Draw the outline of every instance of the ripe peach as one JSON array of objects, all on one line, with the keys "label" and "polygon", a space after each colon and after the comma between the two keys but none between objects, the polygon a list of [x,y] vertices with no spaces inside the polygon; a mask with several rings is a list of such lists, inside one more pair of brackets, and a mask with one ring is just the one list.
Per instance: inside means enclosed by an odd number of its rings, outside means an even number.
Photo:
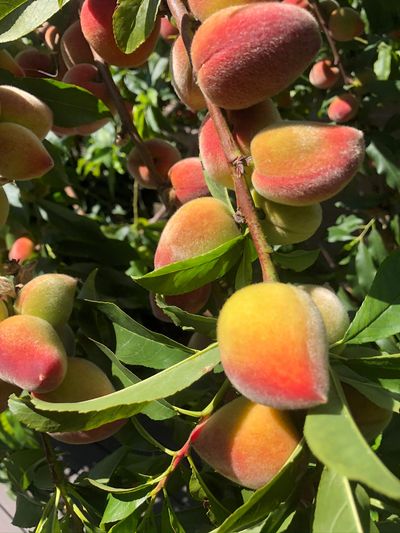
[{"label": "ripe peach", "polygon": [[317,62],[313,66],[309,74],[309,80],[312,85],[317,88],[322,89],[328,89],[332,87],[337,84],[340,79],[340,72],[338,67],[334,66],[330,60],[325,59]]},{"label": "ripe peach", "polygon": [[3,187],[0,186],[0,227],[4,225],[6,222],[8,217],[9,211],[9,202],[6,194],[3,188]]},{"label": "ripe peach", "polygon": [[53,167],[54,163],[51,157],[38,138],[32,131],[18,124],[7,122],[0,122],[0,177],[9,180],[23,180],[41,177]]},{"label": "ripe peach", "polygon": [[291,244],[303,242],[309,238],[316,232],[322,221],[322,210],[320,204],[315,204],[307,206],[290,206],[276,203],[265,199],[253,191],[253,198],[256,206],[262,210],[264,217],[260,221],[268,243],[273,245],[282,244]]},{"label": "ripe peach", "polygon": [[40,140],[44,139],[51,128],[53,124],[53,114],[50,108],[46,104],[36,97],[28,92],[12,86],[6,85],[0,85],[0,122],[13,122],[31,130]]},{"label": "ripe peach", "polygon": [[[71,402],[72,403],[93,399],[113,393],[115,389],[105,373],[96,365],[88,360],[80,358],[69,358],[67,372],[65,378],[58,388],[52,391],[45,393],[35,393],[34,396],[45,401],[55,403]],[[68,444],[87,444],[101,441],[113,435],[125,424],[126,420],[118,420],[89,430],[83,431],[52,433],[51,434],[55,439]]]},{"label": "ripe peach", "polygon": [[286,122],[268,127],[256,135],[251,144],[251,151],[255,168],[252,177],[253,186],[260,195],[274,202],[295,206],[308,205],[323,201],[335,195],[346,186],[356,172],[364,157],[364,144],[362,132],[354,128],[311,122]]},{"label": "ripe peach", "polygon": [[153,30],[147,39],[132,53],[126,54],[119,49],[114,36],[112,24],[112,18],[117,4],[116,0],[85,0],[82,6],[80,18],[82,32],[90,46],[107,62],[113,65],[121,67],[138,67],[145,63],[155,47],[159,33],[160,25],[160,21],[158,18]]},{"label": "ripe peach", "polygon": [[51,325],[56,326],[66,323],[70,317],[72,311],[77,281],[76,279],[63,274],[52,273],[38,276],[26,284],[19,293],[15,304],[15,308],[18,314],[36,316],[48,321]]},{"label": "ripe peach", "polygon": [[165,17],[161,17],[160,24],[160,35],[165,41],[170,43],[171,41],[175,39],[175,37],[179,35],[179,31],[176,26],[175,26],[169,21],[168,17],[164,16]]},{"label": "ripe peach", "polygon": [[343,42],[350,41],[355,37],[362,35],[364,31],[364,24],[359,13],[352,8],[348,7],[341,7],[331,12],[328,23],[328,26],[333,38],[338,41]]},{"label": "ripe peach", "polygon": [[200,27],[195,34],[192,44],[192,59],[199,86],[203,92],[214,104],[227,109],[242,109],[262,101],[267,97],[274,96],[290,85],[306,69],[321,45],[320,31],[314,17],[305,10],[296,6],[275,2],[257,2],[252,4],[226,8],[210,16]]},{"label": "ripe peach", "polygon": [[[250,155],[250,144],[253,137],[262,129],[270,125],[281,121],[280,115],[274,103],[269,98],[262,102],[248,108],[240,110],[231,110],[227,112],[227,121],[233,136],[236,142],[244,155]],[[199,135],[199,147],[201,160],[206,172],[211,179],[220,184],[231,189],[235,188],[234,187],[230,166],[226,157],[216,129],[214,123],[210,117],[206,117],[201,127]]]},{"label": "ripe peach", "polygon": [[14,59],[8,51],[4,49],[0,49],[0,68],[11,72],[14,76],[19,77],[24,77],[25,75],[24,71]]},{"label": "ripe peach", "polygon": [[18,394],[22,391],[21,390],[20,388],[12,384],[6,382],[2,380],[0,380],[0,414],[8,408],[8,400],[10,395],[13,394]]},{"label": "ripe peach", "polygon": [[[328,347],[325,328],[322,317],[309,295],[293,285],[273,282],[250,285],[237,291],[227,300],[220,313],[217,325],[217,337],[221,354],[221,361],[228,379],[239,392],[251,400],[280,409],[302,409],[326,402],[329,384],[328,367]],[[260,313],[260,302],[267,302],[268,312]]]},{"label": "ripe peach", "polygon": [[13,260],[20,262],[22,262],[26,260],[33,254],[34,250],[34,244],[32,240],[28,237],[20,237],[15,240],[10,249],[8,254],[8,258],[10,261]]},{"label": "ripe peach", "polygon": [[330,120],[339,123],[343,123],[347,122],[351,120],[357,115],[359,108],[360,104],[358,98],[354,95],[350,93],[343,93],[333,98],[328,108],[327,113]]},{"label": "ripe peach", "polygon": [[193,447],[203,460],[224,476],[239,484],[252,489],[257,489],[269,482],[281,469],[295,450],[301,439],[288,413],[255,403],[241,397],[226,404],[212,415],[206,422],[198,437],[194,442]]},{"label": "ripe peach", "polygon": [[344,306],[333,290],[324,286],[320,286],[311,284],[299,285],[299,287],[307,292],[311,298],[321,314],[325,327],[329,344],[333,344],[343,337],[350,323],[348,314]]},{"label": "ripe peach", "polygon": [[0,323],[0,378],[29,391],[48,392],[58,387],[64,378],[66,372],[67,360],[63,346],[53,327],[45,320],[38,317],[26,315],[16,315],[7,318]]},{"label": "ripe peach", "polygon": [[168,174],[177,199],[182,204],[199,197],[208,196],[209,192],[205,179],[200,159],[197,157],[191,157],[180,160],[171,167]]},{"label": "ripe peach", "polygon": [[[181,155],[178,149],[171,144],[160,139],[152,139],[144,142],[146,147],[153,159],[155,167],[158,173],[164,180],[167,185],[169,182],[168,173],[170,168],[181,159]],[[137,180],[142,187],[150,189],[158,189],[158,184],[151,179],[149,168],[141,160],[139,148],[135,147],[128,153],[127,167],[129,172],[133,178]]]},{"label": "ripe peach", "polygon": [[192,67],[182,38],[180,35],[175,41],[172,47],[171,53],[170,64],[172,83],[175,91],[181,101],[189,108],[194,111],[202,110],[206,108],[206,103],[203,95],[194,78]]},{"label": "ripe peach", "polygon": [[17,54],[15,60],[22,69],[25,75],[29,77],[50,77],[54,76],[56,69],[51,55],[50,54],[32,47],[28,47]]},{"label": "ripe peach", "polygon": [[93,62],[93,56],[90,47],[83,34],[79,19],[67,28],[67,29],[62,36],[60,43],[60,50],[64,61],[67,68],[71,68],[76,65],[82,63],[89,64]]}]

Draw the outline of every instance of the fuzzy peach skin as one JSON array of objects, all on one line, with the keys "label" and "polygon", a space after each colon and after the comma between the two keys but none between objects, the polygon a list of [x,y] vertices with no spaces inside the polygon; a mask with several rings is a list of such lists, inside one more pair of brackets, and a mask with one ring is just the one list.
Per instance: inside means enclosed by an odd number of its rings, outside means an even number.
[{"label": "fuzzy peach skin", "polygon": [[181,206],[168,221],[161,234],[154,258],[155,269],[203,254],[240,235],[240,233],[227,206],[221,201],[211,197],[203,197],[191,201]]},{"label": "fuzzy peach skin", "polygon": [[81,63],[93,63],[93,56],[90,47],[83,34],[79,20],[78,20],[68,27],[62,36],[60,43],[60,49],[65,65],[69,68]]},{"label": "fuzzy peach skin", "polygon": [[285,244],[293,244],[303,242],[312,236],[318,229],[322,221],[322,209],[319,203],[307,206],[290,206],[276,203],[265,199],[253,191],[252,194],[255,205],[260,209],[263,216],[259,216],[261,225],[267,238],[267,242],[272,245]]},{"label": "fuzzy peach skin", "polygon": [[288,413],[249,401],[245,398],[241,397],[226,404],[212,415],[206,422],[193,446],[202,459],[218,472],[229,479],[245,487],[252,489],[258,489],[270,481],[281,469],[293,453],[301,439]]},{"label": "fuzzy peach skin", "polygon": [[54,327],[67,322],[70,317],[72,311],[77,282],[75,278],[62,274],[52,273],[38,276],[26,284],[18,294],[15,304],[15,309],[18,314],[36,316],[48,321]]},{"label": "fuzzy peach skin", "polygon": [[[114,387],[103,370],[89,360],[78,358],[69,358],[67,372],[65,378],[59,387],[51,392],[43,393],[35,393],[34,396],[42,400],[53,403],[76,402],[84,401],[104,396],[112,393],[115,391]],[[118,420],[90,430],[69,432],[50,433],[55,439],[65,443],[74,444],[87,444],[101,441],[115,434],[126,422],[126,420]]]},{"label": "fuzzy peach skin", "polygon": [[[178,149],[171,144],[161,139],[152,139],[144,142],[144,144],[152,157],[156,169],[161,178],[168,184],[169,180],[168,173],[170,169],[175,163],[181,159],[181,155]],[[150,174],[149,168],[143,163],[138,149],[135,147],[128,153],[127,164],[128,171],[135,180],[137,180],[142,187],[150,189],[158,189],[158,183],[155,183]]]},{"label": "fuzzy peach skin", "polygon": [[13,122],[29,129],[42,141],[53,126],[53,114],[50,108],[46,104],[36,97],[25,91],[18,88],[7,85],[0,85],[0,122]]},{"label": "fuzzy peach skin", "polygon": [[325,327],[329,344],[333,344],[339,340],[342,339],[350,323],[348,314],[344,306],[333,290],[327,287],[311,284],[298,285],[303,290],[307,292],[311,298],[321,314]]},{"label": "fuzzy peach skin", "polygon": [[10,395],[13,394],[18,394],[22,391],[21,390],[20,388],[12,384],[6,382],[2,380],[0,380],[0,413],[4,411],[8,408],[8,400]]},{"label": "fuzzy peach skin", "polygon": [[31,239],[27,237],[21,237],[16,239],[12,245],[10,249],[8,254],[8,258],[10,261],[13,260],[20,262],[22,262],[26,260],[33,254],[35,245]]},{"label": "fuzzy peach skin", "polygon": [[0,53],[0,68],[11,72],[14,76],[19,77],[24,77],[25,75],[23,70],[18,64],[7,50],[1,48]]},{"label": "fuzzy peach skin", "polygon": [[359,13],[355,10],[349,7],[341,7],[331,12],[328,22],[328,26],[333,38],[340,42],[345,42],[350,41],[355,37],[362,35],[364,31],[364,24]]},{"label": "fuzzy peach skin", "polygon": [[0,186],[0,227],[4,225],[6,222],[8,217],[9,211],[9,202],[6,194],[3,188],[3,187]]},{"label": "fuzzy peach skin", "polygon": [[[197,313],[204,308],[208,301],[211,293],[211,283],[189,292],[176,295],[165,296],[164,298],[167,305],[179,307],[189,313]],[[157,319],[170,324],[172,321],[157,304],[153,293],[149,293],[150,306],[153,314]]]},{"label": "fuzzy peach skin", "polygon": [[[250,285],[234,293],[223,306],[217,322],[217,337],[221,354],[221,361],[226,375],[236,389],[250,400],[280,409],[303,409],[326,402],[329,384],[328,373],[328,347],[325,328],[321,315],[308,294],[293,285],[274,282]],[[260,312],[260,301],[267,305],[267,312]]]},{"label": "fuzzy peach skin", "polygon": [[0,177],[9,180],[23,180],[41,177],[53,168],[54,164],[53,160],[36,135],[30,130],[21,125],[9,122],[0,122]]},{"label": "fuzzy peach skin", "polygon": [[[250,144],[253,137],[262,129],[270,125],[281,121],[280,115],[275,105],[271,99],[267,99],[262,102],[248,108],[237,110],[231,110],[227,112],[227,121],[234,138],[239,147],[244,155],[250,155]],[[208,115],[203,122],[199,134],[199,150],[202,163],[208,176],[216,182],[228,188],[233,189],[234,187],[230,166],[227,160],[214,123]]]},{"label": "fuzzy peach skin", "polygon": [[177,199],[182,204],[186,203],[194,199],[210,195],[206,182],[200,159],[197,157],[191,157],[180,160],[171,167],[168,174]]},{"label": "fuzzy peach skin", "polygon": [[90,45],[105,61],[113,65],[121,67],[137,67],[143,65],[147,60],[154,48],[159,34],[160,24],[160,20],[157,19],[154,29],[146,40],[132,53],[126,54],[118,48],[113,32],[112,21],[113,14],[117,4],[116,0],[85,0],[82,5],[80,17],[81,27],[83,34]]},{"label": "fuzzy peach skin", "polygon": [[343,123],[347,122],[351,120],[357,115],[359,108],[359,101],[357,97],[350,93],[344,93],[334,97],[327,110],[327,113],[330,120],[339,123]]},{"label": "fuzzy peach skin", "polygon": [[171,43],[171,41],[175,39],[175,37],[179,35],[179,31],[176,26],[173,25],[168,18],[169,17],[163,16],[165,17],[161,17],[160,24],[160,37],[166,41],[166,42]]},{"label": "fuzzy peach skin", "polygon": [[312,85],[317,88],[322,89],[328,89],[332,87],[337,84],[341,77],[340,72],[338,67],[334,66],[330,60],[324,59],[326,60],[321,60],[315,63],[310,71],[309,76],[309,80]]},{"label": "fuzzy peach skin", "polygon": [[31,77],[46,77],[53,76],[56,69],[51,54],[38,50],[33,47],[28,47],[20,52],[15,56],[15,60],[21,68],[26,76]]},{"label": "fuzzy peach skin", "polygon": [[282,3],[291,4],[305,9],[309,9],[310,7],[308,0],[282,0]]},{"label": "fuzzy peach skin", "polygon": [[182,102],[190,109],[194,111],[198,111],[206,108],[206,103],[203,95],[194,78],[193,72],[185,46],[182,38],[180,35],[175,41],[171,50],[170,65],[172,84],[177,95]]},{"label": "fuzzy peach skin", "polygon": [[194,36],[191,51],[194,70],[201,90],[215,105],[228,109],[242,109],[262,101],[267,97],[274,96],[290,85],[307,67],[321,46],[321,38],[319,29],[314,17],[305,10],[296,6],[275,2],[257,2],[252,4],[226,8],[211,15],[199,28]]},{"label": "fuzzy peach skin", "polygon": [[67,366],[67,360],[64,348],[55,330],[47,321],[35,316],[23,315],[14,315],[0,322],[0,378],[21,388],[37,392],[48,392],[58,387],[64,379]]},{"label": "fuzzy peach skin", "polygon": [[251,144],[251,152],[255,169],[252,176],[253,186],[260,195],[274,202],[295,206],[308,205],[326,200],[335,195],[347,185],[356,172],[363,160],[365,151],[363,133],[355,128],[311,122],[285,122],[266,128],[256,135]]}]

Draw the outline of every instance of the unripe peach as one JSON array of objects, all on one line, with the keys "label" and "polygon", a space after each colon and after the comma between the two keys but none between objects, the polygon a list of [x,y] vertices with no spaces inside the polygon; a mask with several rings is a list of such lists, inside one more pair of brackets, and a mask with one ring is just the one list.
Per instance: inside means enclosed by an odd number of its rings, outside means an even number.
[{"label": "unripe peach", "polygon": [[[181,153],[173,145],[160,139],[151,139],[144,143],[152,158],[156,169],[158,173],[165,183],[169,183],[168,173],[170,168],[181,159]],[[127,167],[129,172],[133,178],[137,180],[142,187],[150,189],[157,189],[159,185],[152,179],[149,168],[143,162],[140,156],[140,151],[136,146],[128,153]]]},{"label": "unripe peach", "polygon": [[21,390],[20,388],[12,384],[6,382],[2,380],[0,380],[0,413],[4,411],[8,408],[8,400],[10,395],[13,394],[18,394],[22,391]]},{"label": "unripe peach", "polygon": [[260,221],[266,236],[268,243],[273,245],[282,244],[293,244],[303,242],[312,236],[318,229],[322,221],[322,210],[320,204],[315,204],[307,206],[290,206],[276,203],[265,199],[259,195],[254,190],[253,197],[256,206],[262,210],[264,217]]},{"label": "unripe peach", "polygon": [[343,123],[347,122],[351,120],[357,115],[359,108],[359,102],[358,98],[354,95],[350,93],[343,93],[333,98],[328,108],[327,113],[330,120],[339,123]]},{"label": "unripe peach", "polygon": [[299,285],[299,287],[307,292],[311,298],[321,314],[325,327],[329,344],[333,344],[339,340],[342,339],[350,323],[348,314],[343,304],[333,291],[329,288],[311,284]]},{"label": "unripe peach", "polygon": [[321,0],[319,3],[319,7],[321,14],[325,20],[326,21],[328,21],[330,16],[332,12],[340,7],[339,3],[335,0]]},{"label": "unripe peach", "polygon": [[3,300],[0,300],[0,322],[6,319],[9,315],[8,308],[6,304]]},{"label": "unripe peach", "polygon": [[90,47],[83,34],[79,19],[69,26],[61,38],[60,47],[61,54],[67,68],[70,68],[81,63],[93,63],[93,56]]},{"label": "unripe peach", "polygon": [[201,110],[206,108],[206,103],[203,95],[194,78],[193,72],[185,46],[182,38],[180,35],[175,41],[172,47],[171,53],[170,64],[172,83],[176,93],[181,101],[189,108],[195,111]]},{"label": "unripe peach", "polygon": [[0,378],[19,387],[30,391],[45,392],[51,391],[59,386],[64,378],[66,372],[67,360],[64,348],[55,330],[47,321],[35,316],[23,315],[16,315],[7,318],[0,323]]},{"label": "unripe peach", "polygon": [[[328,347],[325,328],[321,315],[309,295],[293,285],[273,282],[250,285],[234,293],[224,305],[219,316],[217,326],[217,337],[221,354],[221,361],[228,379],[239,392],[251,400],[280,409],[302,409],[326,402],[329,384],[328,367]],[[260,313],[260,301],[267,304],[267,312]]]},{"label": "unripe peach", "polygon": [[51,128],[53,124],[53,114],[50,108],[42,101],[33,95],[16,87],[5,85],[0,85],[0,122],[13,122],[31,130],[40,140],[44,139]]},{"label": "unripe peach", "polygon": [[18,314],[36,316],[48,321],[52,326],[57,326],[67,322],[70,317],[72,311],[77,281],[75,278],[62,274],[51,273],[38,276],[26,284],[19,293],[15,304],[15,308]]},{"label": "unripe peach", "polygon": [[160,24],[160,35],[165,41],[170,43],[173,39],[174,40],[177,35],[179,35],[179,31],[176,26],[175,26],[169,21],[168,17],[164,16],[165,17],[161,17]]},{"label": "unripe peach", "polygon": [[9,202],[6,194],[3,188],[3,187],[0,186],[0,227],[4,225],[6,222],[8,217],[9,211]]},{"label": "unripe peach", "polygon": [[26,237],[21,237],[16,239],[12,245],[8,254],[8,258],[10,261],[13,260],[20,262],[22,262],[29,258],[34,252],[34,246],[35,246],[33,242],[30,238]]},{"label": "unripe peach", "polygon": [[313,66],[309,74],[309,80],[312,85],[317,88],[322,89],[328,89],[334,86],[340,79],[340,72],[338,67],[334,66],[330,60],[325,59],[317,62]]},{"label": "unripe peach", "polygon": [[32,47],[30,47],[16,54],[15,60],[22,69],[27,77],[47,77],[55,75],[55,66],[51,55]]},{"label": "unripe peach", "polygon": [[305,10],[296,6],[275,2],[257,2],[252,4],[226,8],[210,16],[200,27],[195,34],[192,44],[192,58],[199,85],[205,95],[216,105],[228,109],[242,109],[262,101],[267,97],[276,95],[291,84],[306,69],[321,45],[320,31],[314,17]]},{"label": "unripe peach", "polygon": [[8,51],[4,49],[0,49],[0,68],[11,72],[14,76],[19,77],[24,77],[25,75],[24,71],[14,59]]},{"label": "unripe peach", "polygon": [[25,180],[40,177],[52,169],[54,163],[51,157],[40,141],[37,136],[28,129],[18,124],[3,121],[0,125],[0,176],[5,179],[10,180]]},{"label": "unripe peach", "polygon": [[354,128],[311,122],[286,122],[268,127],[256,135],[250,145],[255,169],[252,176],[252,183],[257,192],[265,198],[275,202],[293,206],[309,205],[323,201],[335,195],[346,186],[356,172],[364,157],[364,144],[362,132]]},{"label": "unripe peach", "polygon": [[177,199],[182,204],[194,199],[209,195],[209,191],[205,179],[200,159],[197,157],[191,157],[180,160],[171,167],[168,174]]},{"label": "unripe peach", "polygon": [[225,405],[213,414],[205,423],[193,445],[200,457],[222,475],[235,482],[251,489],[258,489],[275,477],[296,449],[301,439],[288,413],[254,403],[244,398],[240,397]]},{"label": "unripe peach", "polygon": [[[248,108],[239,110],[231,110],[227,112],[227,121],[234,139],[244,155],[250,155],[250,144],[253,137],[262,129],[270,125],[281,121],[281,117],[274,103],[269,98],[262,102]],[[199,135],[199,144],[200,156],[207,175],[216,182],[233,190],[234,186],[230,166],[226,157],[214,123],[210,117],[206,117],[201,127]]]},{"label": "unripe peach", "polygon": [[[55,403],[72,403],[89,400],[107,395],[113,393],[115,389],[105,373],[95,364],[87,360],[80,358],[69,358],[67,372],[64,380],[58,388],[50,392],[37,394],[36,392],[34,396],[45,401]],[[117,432],[126,421],[124,420],[118,420],[89,430],[68,432],[50,433],[55,439],[68,444],[85,444],[97,442],[108,438]]]},{"label": "unripe peach", "polygon": [[[232,7],[245,4],[251,4],[255,2],[261,0],[188,0],[190,10],[198,20],[202,22],[207,18],[218,11],[228,7]],[[274,1],[272,0],[262,0],[265,1]]]},{"label": "unripe peach", "polygon": [[351,41],[355,37],[362,35],[364,31],[364,24],[359,13],[350,7],[341,7],[331,12],[328,23],[329,29],[334,39],[341,42]]},{"label": "unripe peach", "polygon": [[121,67],[138,67],[145,63],[155,47],[159,33],[160,21],[158,17],[154,29],[145,41],[132,53],[126,54],[119,49],[114,36],[112,22],[112,18],[117,4],[116,0],[85,0],[82,6],[80,18],[82,32],[90,46],[107,62],[113,65]]}]

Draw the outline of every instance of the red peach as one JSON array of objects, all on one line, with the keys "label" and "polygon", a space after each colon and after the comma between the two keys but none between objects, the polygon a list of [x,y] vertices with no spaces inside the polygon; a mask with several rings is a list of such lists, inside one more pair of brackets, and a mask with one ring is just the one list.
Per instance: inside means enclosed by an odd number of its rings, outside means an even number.
[{"label": "red peach", "polygon": [[200,159],[197,156],[180,160],[171,167],[168,174],[177,199],[182,204],[199,197],[208,196],[209,192],[205,179]]},{"label": "red peach", "polygon": [[60,49],[65,65],[69,68],[81,63],[89,64],[93,62],[93,55],[89,46],[82,32],[80,21],[78,20],[69,26],[62,36],[60,44]]},{"label": "red peach", "polygon": [[312,85],[317,88],[322,89],[328,89],[334,86],[340,79],[340,72],[338,67],[334,66],[330,60],[325,59],[317,62],[313,66],[309,74],[309,80]]},{"label": "red peach", "polygon": [[10,261],[13,260],[20,262],[22,262],[26,260],[33,254],[35,245],[31,239],[27,237],[21,237],[16,239],[12,245],[10,249],[8,254],[8,258]]},{"label": "red peach", "polygon": [[330,120],[339,123],[345,123],[353,119],[357,114],[359,109],[360,103],[358,98],[354,95],[350,93],[343,93],[333,98],[328,108],[327,113]]}]

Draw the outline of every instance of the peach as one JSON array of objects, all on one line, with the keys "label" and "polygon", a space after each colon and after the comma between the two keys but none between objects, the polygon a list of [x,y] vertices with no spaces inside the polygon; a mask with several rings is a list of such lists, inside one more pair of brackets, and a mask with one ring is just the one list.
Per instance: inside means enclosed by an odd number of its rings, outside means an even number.
[{"label": "peach", "polygon": [[6,319],[9,315],[8,308],[6,304],[3,300],[0,300],[0,322]]},{"label": "peach", "polygon": [[143,43],[134,52],[127,54],[120,50],[115,40],[112,23],[112,18],[117,4],[116,0],[85,0],[82,5],[80,19],[82,32],[90,46],[107,62],[113,65],[121,67],[138,67],[145,63],[155,47],[159,33],[160,25],[160,21],[158,17],[154,28],[151,33]]},{"label": "peach", "polygon": [[312,236],[318,229],[322,221],[322,210],[320,204],[315,204],[307,206],[290,206],[276,203],[265,199],[253,191],[253,198],[256,206],[262,210],[263,216],[260,221],[268,243],[273,245],[282,244],[291,244],[303,242]]},{"label": "peach", "polygon": [[319,28],[313,16],[304,9],[292,5],[275,2],[257,2],[252,4],[226,8],[211,15],[200,27],[195,34],[191,49],[193,65],[201,91],[216,105],[228,109],[242,109],[262,101],[267,97],[274,96],[290,85],[307,67],[320,48],[321,40]]},{"label": "peach", "polygon": [[[240,110],[231,110],[227,112],[227,121],[234,139],[245,156],[250,155],[250,144],[253,137],[262,129],[270,125],[281,121],[280,115],[275,105],[271,99],[267,99],[262,102],[248,108]],[[234,187],[230,166],[226,157],[216,129],[214,123],[210,117],[206,117],[201,127],[199,135],[199,144],[200,156],[205,170],[207,174],[211,179],[220,184],[231,189],[235,188]]]},{"label": "peach", "polygon": [[6,222],[8,217],[9,211],[9,202],[6,194],[3,188],[3,187],[0,186],[0,227],[4,225]]},{"label": "peach", "polygon": [[193,447],[203,460],[218,472],[227,478],[245,487],[252,489],[258,489],[275,477],[296,449],[301,439],[288,413],[255,403],[241,397],[230,402],[211,415],[200,432],[199,436],[194,442]]},{"label": "peach", "polygon": [[13,86],[5,85],[0,85],[0,122],[13,122],[31,130],[40,140],[44,139],[52,127],[53,123],[53,114],[50,108],[46,104],[36,97],[28,92]]},{"label": "peach", "polygon": [[250,145],[255,169],[252,176],[253,186],[260,195],[274,202],[295,206],[308,205],[326,200],[335,195],[347,185],[356,172],[364,157],[364,147],[363,132],[346,126],[329,125],[315,122],[286,122],[268,127],[256,135]]},{"label": "peach", "polygon": [[75,335],[71,327],[67,324],[61,324],[61,325],[54,327],[64,347],[66,353],[69,357],[73,357],[76,352],[76,342]]},{"label": "peach", "polygon": [[171,53],[170,64],[172,84],[177,95],[182,102],[189,108],[194,111],[198,111],[206,108],[206,103],[203,95],[194,78],[192,67],[182,38],[180,35],[175,41],[172,47]]},{"label": "peach", "polygon": [[30,315],[39,317],[49,322],[53,327],[66,323],[70,317],[72,311],[77,281],[76,279],[64,274],[51,273],[38,276],[27,283],[19,292],[15,305],[16,312],[22,315]]},{"label": "peach", "polygon": [[80,21],[77,20],[67,28],[62,37],[60,43],[60,51],[65,64],[69,68],[81,63],[89,64],[93,62],[93,55],[89,45],[82,32]]},{"label": "peach", "polygon": [[160,237],[154,259],[155,269],[159,268],[175,262],[191,258],[205,253],[240,235],[239,231],[227,206],[221,201],[211,197],[202,197],[183,204],[168,221]]},{"label": "peach", "polygon": [[359,13],[351,7],[341,7],[331,12],[328,22],[328,26],[333,38],[340,42],[345,42],[350,41],[355,37],[362,35],[364,31],[364,24]]},{"label": "peach", "polygon": [[179,30],[172,24],[168,18],[169,17],[163,16],[165,17],[161,17],[160,24],[160,36],[167,42],[171,42],[178,34],[179,36]]},{"label": "peach", "polygon": [[327,110],[327,113],[330,120],[339,123],[343,123],[347,122],[351,120],[357,115],[359,108],[360,104],[358,98],[354,95],[350,93],[343,93],[333,98]]},{"label": "peach", "polygon": [[[89,360],[78,358],[69,358],[67,372],[65,378],[57,389],[44,393],[35,393],[34,396],[42,400],[53,403],[61,403],[66,402],[71,403],[89,400],[113,393],[115,390],[112,384],[103,370]],[[113,435],[125,424],[126,420],[118,420],[89,430],[69,432],[51,433],[52,437],[62,442],[70,444],[87,444],[101,441]]]},{"label": "peach", "polygon": [[182,204],[199,197],[208,196],[209,192],[205,179],[200,159],[197,157],[191,157],[180,160],[171,167],[168,174],[177,199]]},{"label": "peach", "polygon": [[[211,284],[208,284],[192,291],[191,291],[177,295],[164,296],[166,305],[175,306],[189,313],[198,313],[208,302],[211,292]],[[153,315],[160,320],[168,323],[172,321],[162,310],[156,303],[153,293],[150,293],[150,304]]]},{"label": "peach", "polygon": [[32,47],[28,47],[17,54],[15,60],[22,69],[25,75],[29,77],[54,77],[56,69],[52,56],[48,53]]},{"label": "peach", "polygon": [[8,51],[4,49],[0,49],[0,68],[12,73],[15,77],[24,77],[25,75],[24,71],[14,59]]},{"label": "peach", "polygon": [[210,338],[208,337],[203,334],[196,332],[190,337],[188,344],[188,347],[198,351],[204,350],[207,347],[212,343],[215,342]]},{"label": "peach", "polygon": [[35,316],[25,315],[16,315],[7,318],[0,323],[0,378],[19,387],[31,391],[48,392],[58,387],[64,378],[66,372],[67,360],[64,348],[55,330],[47,321]]},{"label": "peach", "polygon": [[343,391],[344,391],[347,403],[354,420],[367,441],[374,441],[379,434],[381,434],[391,421],[392,417],[392,412],[377,405],[371,401],[365,396],[357,390],[347,384],[342,383]]},{"label": "peach", "polygon": [[[250,4],[259,0],[192,0],[188,0],[188,4],[191,12],[193,13],[196,18],[202,22],[207,18],[216,12],[228,7],[231,7],[244,4]],[[262,0],[265,1],[274,1],[272,0]]]},{"label": "peach", "polygon": [[[236,389],[250,400],[280,409],[303,409],[326,402],[329,384],[328,365],[328,346],[325,328],[321,315],[309,295],[304,291],[292,285],[275,282],[252,284],[237,291],[225,303],[220,313],[217,324],[217,337],[221,354],[221,361],[226,375]],[[260,302],[267,304],[267,312],[260,312]]]},{"label": "peach", "polygon": [[330,16],[332,12],[340,7],[339,3],[335,0],[321,0],[319,3],[319,7],[321,14],[325,20],[326,21],[328,21]]},{"label": "peach", "polygon": [[0,177],[7,180],[25,180],[40,177],[53,168],[54,163],[51,157],[38,138],[32,131],[18,124],[7,122],[0,122]]},{"label": "peach", "polygon": [[332,87],[337,84],[340,79],[340,72],[338,67],[334,66],[330,60],[325,59],[317,62],[313,66],[309,74],[309,80],[312,85],[317,88],[322,89],[328,89]]},{"label": "peach", "polygon": [[32,240],[28,237],[20,237],[15,240],[10,249],[8,254],[8,258],[10,261],[13,260],[20,262],[22,262],[26,260],[33,254],[35,245]]},{"label": "peach", "polygon": [[311,284],[305,284],[298,287],[307,292],[311,298],[321,314],[325,327],[329,344],[333,344],[343,338],[344,335],[350,323],[348,314],[343,304],[334,292],[328,287]]},{"label": "peach", "polygon": [[61,36],[59,31],[57,27],[54,25],[48,25],[42,35],[42,38],[49,49],[53,51],[57,51],[59,47],[60,43]]},{"label": "peach", "polygon": [[308,0],[282,0],[282,3],[292,4],[305,9],[309,9],[310,7]]},{"label": "peach", "polygon": [[[156,170],[167,186],[169,182],[168,172],[175,163],[181,159],[181,155],[178,149],[171,144],[161,139],[152,139],[144,142],[144,144],[153,160]],[[142,161],[140,154],[140,150],[135,146],[128,154],[127,165],[128,170],[132,177],[139,182],[142,187],[150,189],[157,189],[159,185],[151,177],[149,169]]]},{"label": "peach", "polygon": [[21,390],[20,388],[12,384],[6,382],[2,380],[0,380],[0,413],[4,411],[8,408],[8,400],[10,395],[13,394],[18,394],[22,391]]}]

